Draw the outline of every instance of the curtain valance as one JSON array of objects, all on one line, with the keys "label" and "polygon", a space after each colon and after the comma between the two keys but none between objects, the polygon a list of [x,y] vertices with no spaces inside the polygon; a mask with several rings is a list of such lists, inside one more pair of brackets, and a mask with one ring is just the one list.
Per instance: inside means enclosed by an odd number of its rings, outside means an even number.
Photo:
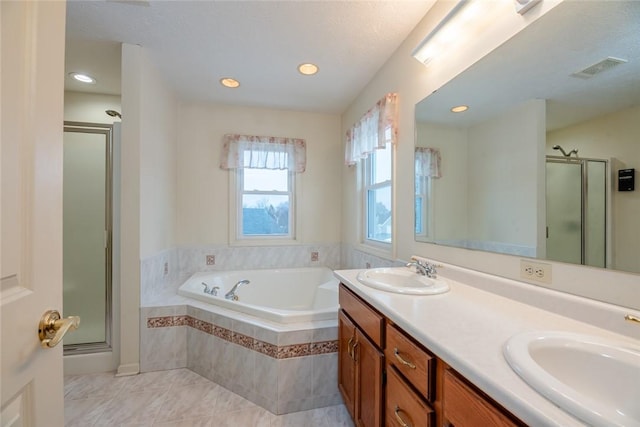
[{"label": "curtain valance", "polygon": [[397,99],[398,97],[396,93],[390,93],[377,102],[375,106],[368,111],[352,128],[347,131],[346,140],[345,159],[345,163],[350,166],[356,164],[358,160],[365,158],[376,149],[383,149],[387,142],[396,143],[397,139]]},{"label": "curtain valance", "polygon": [[300,173],[306,170],[306,143],[304,139],[227,134],[223,138],[223,146],[220,165],[220,169],[238,169],[247,168],[288,170]]},{"label": "curtain valance", "polygon": [[426,147],[415,147],[415,175],[418,176],[433,178],[441,178],[441,155],[439,149]]}]

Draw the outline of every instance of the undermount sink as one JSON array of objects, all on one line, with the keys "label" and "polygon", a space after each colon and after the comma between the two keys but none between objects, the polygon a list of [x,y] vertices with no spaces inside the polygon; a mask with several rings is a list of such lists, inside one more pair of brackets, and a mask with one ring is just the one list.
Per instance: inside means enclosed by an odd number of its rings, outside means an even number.
[{"label": "undermount sink", "polygon": [[365,285],[376,289],[394,293],[416,295],[428,295],[439,294],[449,291],[449,286],[445,280],[441,278],[431,278],[421,275],[410,269],[405,267],[397,267],[395,268],[378,268],[363,270],[357,274],[357,280]]},{"label": "undermount sink", "polygon": [[515,372],[534,389],[558,406],[589,424],[596,426],[629,426],[640,427],[640,346],[624,342],[615,342],[592,336],[556,331],[552,332],[532,332],[515,335],[506,342],[503,349],[506,360]]}]

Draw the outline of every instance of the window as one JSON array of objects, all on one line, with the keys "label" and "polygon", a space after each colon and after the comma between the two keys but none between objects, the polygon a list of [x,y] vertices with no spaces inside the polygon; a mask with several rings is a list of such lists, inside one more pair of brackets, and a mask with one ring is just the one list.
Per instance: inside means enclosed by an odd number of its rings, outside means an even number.
[{"label": "window", "polygon": [[229,205],[230,241],[237,244],[274,244],[295,241],[295,184],[297,173],[304,173],[306,166],[306,142],[301,139],[239,135],[224,135],[220,168],[232,171],[230,178],[230,201]]},{"label": "window", "polygon": [[391,185],[392,155],[392,147],[390,143],[386,143],[385,148],[376,150],[368,156],[364,163],[364,203],[365,219],[364,223],[365,230],[364,235],[366,240],[383,243],[391,243],[392,239],[392,189]]},{"label": "window", "polygon": [[391,92],[381,99],[356,123],[348,130],[345,148],[345,164],[350,166],[357,165],[362,172],[360,189],[362,193],[362,243],[382,249],[386,255],[393,252],[392,243],[393,217],[392,192],[393,148],[397,140],[397,94]]},{"label": "window", "polygon": [[285,238],[293,238],[293,226],[292,222],[294,201],[294,186],[295,174],[287,170],[246,168],[236,170],[237,190],[237,201],[239,205],[237,211],[238,239],[262,237]]},{"label": "window", "polygon": [[430,237],[432,214],[431,192],[432,190],[432,178],[425,176],[420,176],[416,175],[415,180],[415,188],[416,192],[415,197],[415,232],[416,236],[420,236],[425,238]]},{"label": "window", "polygon": [[432,197],[433,180],[441,177],[441,155],[439,149],[427,147],[416,147],[414,156],[415,162],[414,166],[415,184],[415,235],[426,239],[431,237],[431,233],[434,228],[433,223],[434,214],[433,211],[433,195]]}]

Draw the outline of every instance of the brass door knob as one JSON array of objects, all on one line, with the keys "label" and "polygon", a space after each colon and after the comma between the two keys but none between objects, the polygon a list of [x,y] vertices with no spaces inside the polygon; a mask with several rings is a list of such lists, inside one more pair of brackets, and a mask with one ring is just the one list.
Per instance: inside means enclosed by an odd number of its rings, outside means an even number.
[{"label": "brass door knob", "polygon": [[42,347],[47,348],[53,348],[61,341],[66,333],[70,330],[74,330],[78,328],[80,323],[80,316],[69,316],[68,318],[62,319],[60,313],[56,310],[48,310],[41,318],[38,332]]}]

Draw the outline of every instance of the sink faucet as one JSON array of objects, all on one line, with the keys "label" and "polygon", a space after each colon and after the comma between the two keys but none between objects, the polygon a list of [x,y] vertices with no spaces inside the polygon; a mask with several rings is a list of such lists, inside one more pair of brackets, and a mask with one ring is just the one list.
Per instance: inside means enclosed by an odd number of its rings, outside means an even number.
[{"label": "sink faucet", "polygon": [[219,286],[214,286],[213,288],[209,288],[209,286],[204,282],[200,283],[204,286],[204,288],[203,292],[210,295],[215,296],[217,296],[217,292],[219,288]]},{"label": "sink faucet", "polygon": [[225,299],[230,300],[237,301],[238,297],[235,293],[237,288],[241,285],[245,285],[250,283],[250,281],[245,279],[246,280],[241,280],[236,283],[231,289],[230,291],[225,294]]},{"label": "sink faucet", "polygon": [[436,266],[427,262],[422,262],[418,260],[413,261],[408,263],[407,262],[406,267],[415,267],[418,274],[432,278],[437,278],[437,273]]}]

